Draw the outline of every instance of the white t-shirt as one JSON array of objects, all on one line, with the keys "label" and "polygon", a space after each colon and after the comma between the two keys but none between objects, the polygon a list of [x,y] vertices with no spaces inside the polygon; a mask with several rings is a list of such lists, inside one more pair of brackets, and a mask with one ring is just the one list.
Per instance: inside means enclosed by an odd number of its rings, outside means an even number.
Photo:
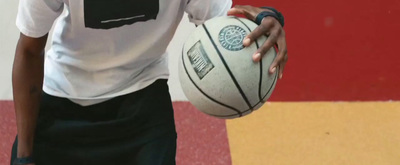
[{"label": "white t-shirt", "polygon": [[81,105],[89,105],[101,102],[114,97],[130,93],[144,88],[160,78],[169,78],[166,55],[166,49],[174,34],[184,12],[188,13],[190,21],[198,25],[210,18],[225,15],[232,4],[232,0],[20,0],[16,24],[20,31],[25,35],[36,38],[43,36],[49,32],[56,19],[50,50],[46,52],[45,70],[43,90],[50,95],[67,98]]}]

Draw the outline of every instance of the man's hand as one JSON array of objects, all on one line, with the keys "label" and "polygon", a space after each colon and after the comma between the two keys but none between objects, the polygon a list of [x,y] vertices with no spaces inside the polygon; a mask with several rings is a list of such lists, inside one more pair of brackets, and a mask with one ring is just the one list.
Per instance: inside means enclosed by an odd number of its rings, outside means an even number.
[{"label": "man's hand", "polygon": [[35,165],[33,158],[34,157],[17,157],[12,163],[12,165]]},{"label": "man's hand", "polygon": [[[243,46],[249,46],[254,41],[258,38],[263,35],[267,35],[268,39],[264,43],[253,55],[253,61],[257,62],[261,60],[262,57],[268,50],[276,45],[278,49],[278,54],[274,61],[269,69],[269,73],[274,73],[279,66],[279,78],[282,78],[283,70],[288,59],[287,52],[287,47],[286,43],[285,32],[279,21],[274,18],[269,16],[264,18],[259,26],[246,37],[243,41]],[[250,6],[245,6],[237,5],[229,10],[227,14],[232,15],[240,14],[244,15],[249,19],[254,21],[260,12],[265,11],[273,12],[273,11],[256,7]]]}]

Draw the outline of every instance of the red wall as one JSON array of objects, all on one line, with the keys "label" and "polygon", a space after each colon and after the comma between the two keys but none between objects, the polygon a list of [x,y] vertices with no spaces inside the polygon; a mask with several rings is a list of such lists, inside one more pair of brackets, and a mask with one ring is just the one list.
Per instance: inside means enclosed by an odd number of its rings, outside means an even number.
[{"label": "red wall", "polygon": [[329,101],[340,100],[347,101],[400,100],[400,55],[397,51],[400,34],[400,0],[339,0],[329,1],[313,0],[291,1],[287,0],[271,1],[252,0],[252,2],[244,0],[234,0],[236,4],[249,4],[257,6],[274,6],[284,14],[286,21],[285,29],[287,34],[287,39],[289,60],[284,73],[284,77],[278,84],[270,100],[275,101]]}]

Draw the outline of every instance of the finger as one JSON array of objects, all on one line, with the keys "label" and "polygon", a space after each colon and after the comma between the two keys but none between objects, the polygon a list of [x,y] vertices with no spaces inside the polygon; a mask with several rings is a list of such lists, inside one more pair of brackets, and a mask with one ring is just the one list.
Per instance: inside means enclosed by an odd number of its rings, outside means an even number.
[{"label": "finger", "polygon": [[228,15],[232,15],[243,14],[244,16],[245,11],[243,9],[235,8],[236,7],[232,8],[229,10],[228,11]]},{"label": "finger", "polygon": [[279,67],[279,63],[283,58],[283,56],[278,54],[275,58],[271,65],[269,69],[269,74],[271,74],[276,73],[274,72],[278,69],[276,68]]},{"label": "finger", "polygon": [[282,51],[284,52],[283,59],[279,62],[278,66],[279,64],[279,79],[282,79],[283,77],[283,72],[286,64],[288,60],[288,58],[287,51]]},{"label": "finger", "polygon": [[251,32],[244,38],[243,42],[243,46],[247,47],[249,46],[256,40],[261,36],[265,34],[264,29],[263,31],[263,27],[258,26],[255,30]]},{"label": "finger", "polygon": [[287,48],[285,39],[284,35],[281,35],[277,42],[278,48],[278,54],[277,56],[271,65],[269,70],[270,74],[274,73],[277,67],[279,66],[279,78],[282,78],[283,74],[283,71],[285,66],[288,59],[287,52]]},{"label": "finger", "polygon": [[237,14],[241,14],[245,15],[248,19],[255,20],[255,18],[263,9],[255,7],[248,5],[235,5],[232,9],[228,11],[228,14],[231,15]]},{"label": "finger", "polygon": [[283,77],[283,73],[286,63],[288,59],[287,53],[284,57],[283,62],[280,63],[279,68],[279,78],[282,79]]},{"label": "finger", "polygon": [[[269,69],[269,73],[271,74],[275,72],[277,67],[279,66],[284,67],[286,63],[286,62],[288,59],[287,53],[282,51],[280,51],[274,60]],[[284,68],[281,68],[280,70],[280,74],[279,76],[281,77]]]},{"label": "finger", "polygon": [[276,44],[277,40],[277,32],[273,32],[267,39],[263,44],[256,52],[253,56],[253,61],[256,62],[260,61],[263,55],[264,55]]},{"label": "finger", "polygon": [[245,47],[250,46],[252,42],[259,38],[260,36],[268,34],[269,29],[271,28],[271,24],[264,24],[266,25],[261,25],[257,27],[251,32],[246,37],[243,42],[243,44]]}]

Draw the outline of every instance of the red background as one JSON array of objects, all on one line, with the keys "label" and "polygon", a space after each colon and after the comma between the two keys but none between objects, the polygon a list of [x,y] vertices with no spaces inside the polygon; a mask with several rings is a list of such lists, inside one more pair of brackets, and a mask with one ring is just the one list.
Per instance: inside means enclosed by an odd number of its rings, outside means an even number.
[{"label": "red background", "polygon": [[286,23],[284,28],[287,35],[287,39],[289,60],[285,69],[283,79],[279,81],[270,101],[355,101],[400,100],[400,74],[400,57],[397,51],[400,26],[400,0],[337,0],[333,1],[309,0],[296,1],[282,0],[277,1],[243,0],[234,0],[236,4],[247,4],[257,6],[273,6],[282,12],[285,17]]}]

